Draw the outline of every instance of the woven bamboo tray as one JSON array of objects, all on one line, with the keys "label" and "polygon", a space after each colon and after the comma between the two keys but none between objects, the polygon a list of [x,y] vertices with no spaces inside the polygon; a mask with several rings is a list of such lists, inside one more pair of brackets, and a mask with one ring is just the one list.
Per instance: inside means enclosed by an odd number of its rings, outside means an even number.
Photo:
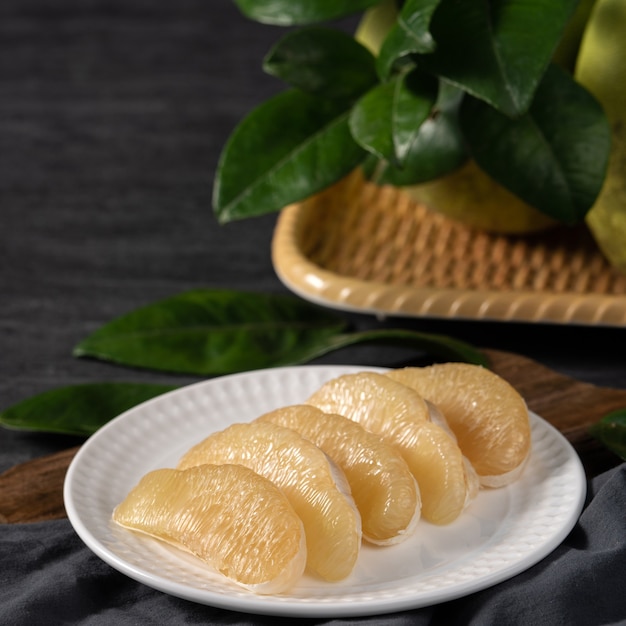
[{"label": "woven bamboo tray", "polygon": [[536,236],[501,236],[471,230],[427,209],[397,188],[376,186],[365,181],[358,170],[333,187],[303,202],[286,207],[279,216],[272,243],[272,257],[276,274],[290,290],[308,300],[328,307],[388,316],[471,319],[589,325],[626,326],[626,276],[611,268],[602,255],[585,227],[552,229]]}]

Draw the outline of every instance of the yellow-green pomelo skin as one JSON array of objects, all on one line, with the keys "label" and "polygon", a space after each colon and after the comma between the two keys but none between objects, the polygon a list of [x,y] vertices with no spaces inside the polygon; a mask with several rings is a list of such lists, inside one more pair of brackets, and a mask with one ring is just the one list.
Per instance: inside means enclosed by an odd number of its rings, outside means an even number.
[{"label": "yellow-green pomelo skin", "polygon": [[626,58],[626,0],[597,0],[584,34],[576,67],[575,78],[595,96],[604,108],[612,128],[612,142],[608,168],[604,184],[594,205],[587,215],[586,221],[599,246],[609,262],[620,270],[626,272]]},{"label": "yellow-green pomelo skin", "polygon": [[375,55],[377,55],[384,40],[391,28],[396,24],[398,13],[396,0],[384,0],[366,11],[357,28],[354,38],[359,42],[366,47]]},{"label": "yellow-green pomelo skin", "polygon": [[474,160],[471,159],[458,169],[438,179],[405,188],[406,192],[415,200],[423,203],[432,210],[468,227],[489,232],[508,234],[523,234],[544,230],[555,225],[556,221],[527,204],[505,188],[498,184],[480,169]]}]

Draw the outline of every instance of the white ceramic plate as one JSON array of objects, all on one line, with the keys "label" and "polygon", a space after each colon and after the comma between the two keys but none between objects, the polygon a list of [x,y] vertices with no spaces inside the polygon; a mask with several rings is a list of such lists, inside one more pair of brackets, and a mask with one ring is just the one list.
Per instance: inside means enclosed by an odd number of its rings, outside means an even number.
[{"label": "white ceramic plate", "polygon": [[289,594],[261,596],[242,590],[192,557],[158,541],[120,528],[110,522],[113,509],[146,472],[161,467],[173,467],[187,449],[211,433],[235,422],[249,421],[262,413],[284,405],[302,402],[325,381],[344,373],[366,370],[359,366],[305,366],[262,370],[208,380],[173,391],[133,408],[103,427],[84,444],[68,470],[63,491],[68,517],[79,536],[96,555],[126,575],[156,589],[195,602],[243,612],[296,617],[330,617],[372,615],[425,606],[457,598],[502,582],[525,570],[553,551],[565,538],[578,519],[584,502],[586,483],[579,457],[564,437],[544,420],[532,414],[532,454],[521,478],[507,488],[482,491],[460,518],[448,526],[438,527],[421,521],[415,535],[399,545],[375,549],[365,543],[352,576],[339,583],[326,583],[306,575]]}]

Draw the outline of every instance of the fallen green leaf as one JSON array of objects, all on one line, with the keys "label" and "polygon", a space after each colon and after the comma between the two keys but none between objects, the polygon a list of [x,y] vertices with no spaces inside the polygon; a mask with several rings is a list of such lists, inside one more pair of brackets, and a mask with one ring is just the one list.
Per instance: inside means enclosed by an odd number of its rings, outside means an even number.
[{"label": "fallen green leaf", "polygon": [[600,421],[591,426],[589,430],[591,434],[610,450],[616,454],[624,460],[626,460],[626,407],[612,412],[603,417]]},{"label": "fallen green leaf", "polygon": [[0,424],[9,428],[84,436],[88,436],[115,417],[138,404],[176,388],[168,385],[118,382],[112,383],[93,383],[73,385],[47,391],[22,401],[0,412]]},{"label": "fallen green leaf", "polygon": [[130,366],[155,370],[202,375],[213,375],[265,368],[293,362],[302,362],[315,347],[344,329],[347,323],[339,316],[290,295],[259,294],[224,290],[196,290],[171,297],[138,309],[110,322],[79,343],[74,350],[74,356],[86,356]]},{"label": "fallen green leaf", "polygon": [[[224,374],[271,367],[302,364],[333,351],[358,343],[376,343],[395,344],[416,349],[443,360],[462,361],[489,367],[488,361],[483,353],[466,343],[447,336],[402,329],[379,329],[357,332],[346,332],[347,323],[336,314],[291,295],[260,294],[225,290],[194,290],[145,306],[106,324],[75,347],[74,355],[96,358],[134,367],[197,374]],[[169,385],[115,382],[73,385],[42,393],[0,412],[0,424],[11,428],[87,436],[121,413],[145,401],[176,388]]]},{"label": "fallen green leaf", "polygon": [[218,375],[271,367],[305,363],[324,354],[352,344],[373,341],[410,345],[440,357],[484,364],[484,358],[479,351],[462,342],[448,337],[400,329],[382,329],[360,332],[346,332],[347,323],[341,316],[289,294],[274,295],[222,290],[195,290],[145,306],[110,322],[82,341],[74,350],[75,356],[85,356],[140,368],[199,375]]}]

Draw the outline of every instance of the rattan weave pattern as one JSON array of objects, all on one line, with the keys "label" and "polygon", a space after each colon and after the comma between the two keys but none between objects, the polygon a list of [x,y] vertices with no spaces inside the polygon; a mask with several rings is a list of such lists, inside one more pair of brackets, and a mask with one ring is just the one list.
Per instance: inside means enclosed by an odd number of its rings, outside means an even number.
[{"label": "rattan weave pattern", "polygon": [[[303,202],[284,209],[278,222],[273,244],[274,266],[283,281],[302,295],[347,308],[372,308],[384,313],[452,315],[458,298],[471,293],[485,295],[487,304],[475,303],[483,311],[468,315],[515,319],[519,316],[512,309],[503,311],[503,297],[508,298],[513,309],[519,308],[519,299],[530,299],[539,307],[544,298],[563,307],[563,322],[626,324],[626,276],[613,269],[604,258],[585,227],[558,227],[538,234],[522,236],[505,236],[473,230],[432,211],[395,187],[381,187],[365,181],[359,172],[355,172],[335,186]],[[418,304],[418,310],[407,308],[406,301],[420,302],[420,293],[426,297],[446,293],[451,309],[447,312],[440,298],[435,312]],[[498,294],[498,313],[487,314],[489,297]],[[542,313],[529,312],[526,304],[522,319],[542,319]],[[380,297],[386,304],[381,306],[376,292],[387,288],[393,292]],[[561,314],[552,310],[548,321],[560,321]],[[611,311],[608,319],[597,307]]]}]

